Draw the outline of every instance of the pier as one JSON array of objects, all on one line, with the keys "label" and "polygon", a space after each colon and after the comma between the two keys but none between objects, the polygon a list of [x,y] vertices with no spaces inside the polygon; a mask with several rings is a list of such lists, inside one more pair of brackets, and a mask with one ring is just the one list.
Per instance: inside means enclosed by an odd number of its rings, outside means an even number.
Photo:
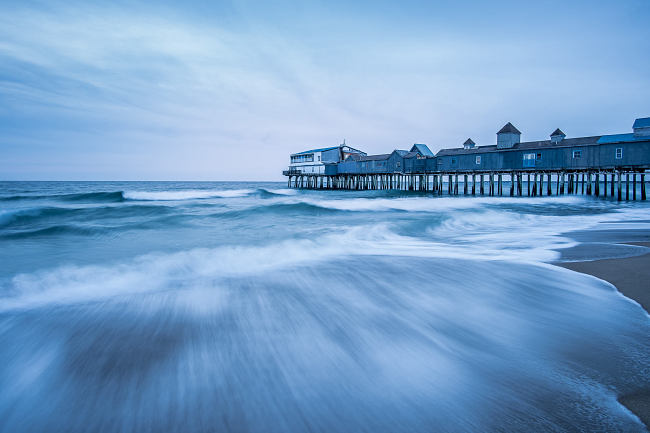
[{"label": "pier", "polygon": [[619,200],[646,200],[646,174],[650,167],[650,118],[635,119],[631,133],[569,138],[557,127],[548,140],[520,142],[521,132],[509,122],[497,132],[496,145],[476,146],[473,140],[467,139],[460,148],[443,149],[434,155],[425,144],[415,144],[408,150],[395,150],[389,154],[371,155],[345,145],[310,150],[291,155],[291,165],[283,173],[288,179],[288,188],[335,190],[394,190],[428,192],[438,195],[459,196],[527,196],[531,197],[580,194]]}]

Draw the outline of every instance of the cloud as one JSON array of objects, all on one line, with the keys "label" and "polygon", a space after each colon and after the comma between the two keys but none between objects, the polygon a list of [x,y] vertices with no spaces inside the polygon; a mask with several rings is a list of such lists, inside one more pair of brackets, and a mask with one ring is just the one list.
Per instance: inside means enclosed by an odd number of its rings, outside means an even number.
[{"label": "cloud", "polygon": [[[384,152],[417,141],[428,142],[433,149],[457,145],[470,134],[480,143],[490,140],[504,121],[514,120],[525,133],[540,134],[573,120],[576,132],[600,133],[605,110],[629,102],[622,114],[632,118],[650,95],[648,60],[638,61],[633,68],[623,62],[599,62],[596,53],[624,56],[649,32],[632,26],[629,32],[605,35],[584,25],[560,32],[538,27],[546,17],[534,17],[507,30],[493,30],[494,18],[444,5],[422,10],[407,2],[398,13],[380,3],[370,14],[369,6],[309,3],[300,8],[234,2],[223,10],[206,10],[202,17],[187,8],[93,4],[0,7],[0,139],[0,145],[10,152],[0,163],[0,171],[14,177],[205,179],[277,179],[289,153],[306,147],[336,144],[344,139],[371,152]],[[560,26],[576,16],[570,15],[555,23]]]}]

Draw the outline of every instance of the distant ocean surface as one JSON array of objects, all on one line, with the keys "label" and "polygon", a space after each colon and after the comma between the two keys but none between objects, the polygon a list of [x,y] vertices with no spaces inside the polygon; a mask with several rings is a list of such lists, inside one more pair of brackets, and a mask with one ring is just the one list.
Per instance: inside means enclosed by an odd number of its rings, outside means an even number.
[{"label": "distant ocean surface", "polygon": [[392,191],[300,191],[287,189],[285,183],[171,182],[0,182],[0,432],[203,432],[368,431],[375,432],[450,431],[643,431],[643,425],[615,398],[650,384],[650,321],[641,307],[598,279],[548,264],[561,258],[559,250],[576,246],[569,231],[650,229],[650,205],[646,202],[620,203],[580,196],[531,198],[447,197]]}]

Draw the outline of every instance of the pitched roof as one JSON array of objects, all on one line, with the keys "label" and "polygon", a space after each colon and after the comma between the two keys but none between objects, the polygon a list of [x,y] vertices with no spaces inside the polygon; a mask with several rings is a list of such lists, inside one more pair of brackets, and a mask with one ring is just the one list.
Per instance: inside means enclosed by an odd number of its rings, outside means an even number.
[{"label": "pitched roof", "polygon": [[603,136],[598,140],[598,144],[603,144],[625,142],[648,141],[650,141],[650,137],[644,136],[640,136],[642,137],[637,136],[632,133],[627,133],[623,134],[619,134],[607,135]]},{"label": "pitched roof", "polygon": [[502,128],[497,133],[497,134],[506,133],[512,133],[521,134],[521,132],[509,122]]},{"label": "pitched roof", "polygon": [[566,133],[565,135],[558,127],[550,136],[552,137],[557,136],[562,136],[566,137]]},{"label": "pitched roof", "polygon": [[497,149],[496,145],[483,146],[467,149],[461,148],[443,149],[438,152],[436,156],[441,156],[484,153],[497,151],[501,152],[525,150],[539,150],[547,148],[554,148],[580,146],[598,145],[600,142],[601,136],[592,136],[590,137],[584,137],[565,139],[558,143],[554,143],[550,140],[535,141],[519,143],[508,149]]},{"label": "pitched roof", "polygon": [[435,156],[439,156],[458,155],[463,154],[482,153],[492,151],[497,149],[497,145],[489,145],[487,146],[483,146],[465,149],[466,148],[461,148],[441,149]]},{"label": "pitched roof", "polygon": [[433,154],[426,144],[421,144],[415,143],[410,150],[411,152],[418,151],[421,155],[426,156],[434,156]]},{"label": "pitched roof", "polygon": [[475,145],[475,142],[470,138],[469,138],[462,144],[465,146],[469,145],[471,146]]},{"label": "pitched roof", "polygon": [[325,151],[339,148],[339,146],[335,146],[331,147],[323,148],[308,150],[292,154],[293,155],[298,155]]},{"label": "pitched roof", "polygon": [[390,154],[380,154],[378,155],[362,155],[355,159],[359,161],[366,161],[383,160],[387,159],[392,155]]},{"label": "pitched roof", "polygon": [[643,128],[650,127],[650,117],[645,117],[647,118],[640,118],[636,119],[633,125],[633,128]]},{"label": "pitched roof", "polygon": [[339,147],[345,152],[357,152],[362,154],[366,154],[366,152],[353,148],[347,145],[340,145]]},{"label": "pitched roof", "polygon": [[416,157],[420,155],[420,153],[415,151],[410,151],[412,152],[409,152],[403,156],[404,159],[408,159]]},{"label": "pitched roof", "polygon": [[393,153],[397,153],[398,155],[403,157],[405,155],[409,153],[409,151],[405,150],[401,150],[397,149],[393,151]]}]

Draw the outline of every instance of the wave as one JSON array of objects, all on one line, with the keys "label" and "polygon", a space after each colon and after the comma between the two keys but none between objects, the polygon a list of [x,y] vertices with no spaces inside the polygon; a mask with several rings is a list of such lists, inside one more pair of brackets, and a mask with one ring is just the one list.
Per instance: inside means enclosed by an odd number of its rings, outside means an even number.
[{"label": "wave", "polygon": [[73,202],[119,202],[124,201],[123,192],[121,191],[113,191],[111,192],[74,193],[68,194],[36,195],[19,195],[4,197],[0,198],[0,201],[36,200],[42,200],[47,199],[60,201]]},{"label": "wave", "polygon": [[[121,202],[126,200],[149,201],[171,201],[216,198],[231,198],[244,197],[252,194],[257,191],[253,189],[234,189],[232,190],[188,190],[146,191],[120,191],[66,194],[38,195],[19,195],[4,197],[0,198],[0,201],[41,200],[51,200],[69,202]],[[265,190],[268,194],[277,195],[290,195],[282,192],[282,190]]]},{"label": "wave", "polygon": [[[324,199],[304,197],[296,197],[292,194],[275,193],[260,188],[256,193],[262,197],[276,200],[255,204],[247,209],[213,214],[212,216],[225,215],[243,215],[248,213],[271,212],[285,212],[306,211],[311,213],[316,212],[403,212],[447,214],[451,215],[456,211],[486,210],[492,205],[503,208],[509,204],[518,211],[522,212],[522,206],[530,206],[541,209],[547,209],[551,207],[562,209],[571,204],[579,205],[584,203],[583,199],[574,197],[529,199],[487,198],[464,198],[410,197],[388,198],[384,196],[376,198]],[[604,209],[600,211],[594,210],[595,213],[611,213],[611,210]],[[539,209],[531,209],[531,212],[539,213]],[[546,212],[553,215],[552,210]]]},{"label": "wave", "polygon": [[256,191],[252,189],[236,189],[232,190],[190,190],[168,191],[124,191],[124,198],[128,200],[153,201],[174,201],[200,199],[217,198],[231,198],[244,197]]},{"label": "wave", "polygon": [[237,198],[251,196],[256,196],[262,198],[272,198],[297,195],[297,191],[289,189],[276,189],[258,188],[256,189],[211,190],[208,190],[148,191],[128,191],[124,192],[124,198],[128,200],[138,200],[173,201],[203,199],[216,198]]},{"label": "wave", "polygon": [[[179,281],[207,278],[211,281],[239,276],[261,274],[293,266],[321,262],[344,257],[376,256],[409,257],[489,261],[507,260],[512,262],[535,263],[542,266],[539,262],[554,260],[559,256],[552,248],[566,245],[567,240],[560,237],[547,236],[539,248],[523,250],[505,247],[501,244],[476,250],[475,244],[449,243],[424,238],[401,235],[392,230],[389,224],[370,225],[349,227],[339,227],[337,231],[314,238],[289,239],[264,245],[250,246],[224,246],[216,248],[202,248],[167,254],[152,254],[139,257],[129,263],[107,266],[64,267],[59,269],[32,274],[22,274],[13,278],[10,288],[1,288],[0,293],[18,293],[22,295],[12,299],[5,298],[3,304],[5,308],[20,308],[40,305],[44,303],[64,303],[96,300],[114,296],[168,289],[167,285]],[[91,230],[68,226],[58,226],[47,229],[9,235],[15,238],[50,235],[61,233],[87,233]],[[97,281],[102,281],[101,291],[95,287]]]},{"label": "wave", "polygon": [[1,212],[0,215],[0,227],[7,228],[26,226],[33,225],[53,220],[62,220],[66,221],[75,220],[81,220],[85,222],[95,220],[128,218],[131,217],[143,217],[158,216],[171,213],[172,209],[168,206],[152,205],[122,205],[118,206],[81,207],[40,207]]},{"label": "wave", "polygon": [[490,205],[522,205],[545,206],[549,204],[572,204],[585,203],[585,197],[566,197],[530,198],[486,197],[430,197],[371,198],[331,199],[312,199],[306,198],[301,201],[322,207],[350,211],[399,211],[422,212],[439,212],[449,210],[462,210],[480,208]]},{"label": "wave", "polygon": [[84,236],[93,235],[103,231],[102,229],[77,226],[75,225],[64,224],[60,225],[56,225],[44,228],[14,232],[0,234],[0,239],[12,240],[34,238],[65,235],[80,235]]},{"label": "wave", "polygon": [[207,215],[211,218],[223,218],[230,219],[237,218],[258,217],[272,215],[287,215],[306,216],[311,215],[334,214],[344,212],[337,209],[328,208],[305,202],[289,202],[281,203],[276,202],[267,204],[252,206],[244,209],[230,210],[226,210],[221,212],[217,212]]},{"label": "wave", "polygon": [[275,189],[257,188],[257,195],[263,198],[270,198],[288,196],[294,196],[298,194],[298,191],[295,189]]}]

